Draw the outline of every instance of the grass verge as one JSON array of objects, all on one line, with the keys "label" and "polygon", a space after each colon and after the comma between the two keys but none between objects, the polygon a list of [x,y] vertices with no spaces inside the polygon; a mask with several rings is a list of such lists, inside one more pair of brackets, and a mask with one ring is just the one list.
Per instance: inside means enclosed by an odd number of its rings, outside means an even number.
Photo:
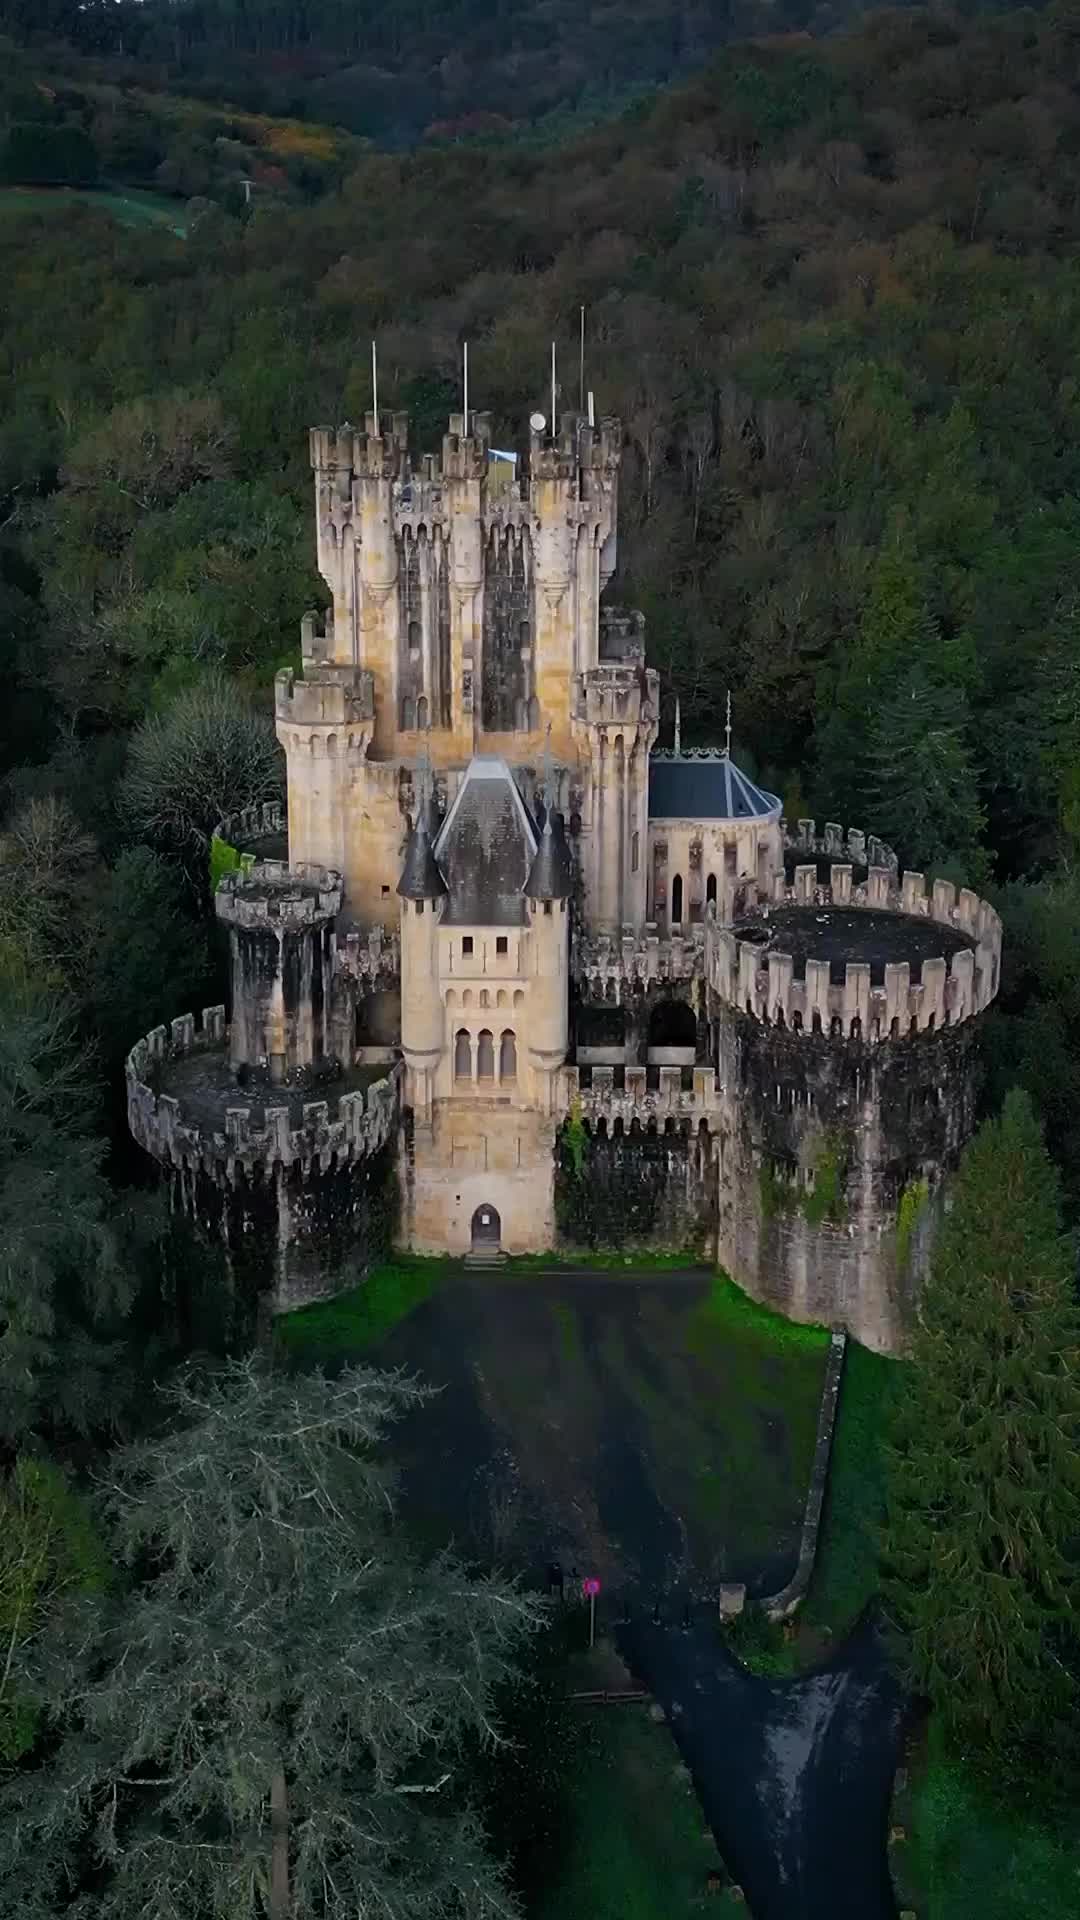
[{"label": "grass verge", "polygon": [[878,1534],[884,1511],[884,1444],[888,1397],[896,1363],[849,1340],[846,1358],[818,1551],[810,1588],[800,1616],[800,1629],[836,1640],[848,1632],[876,1591],[878,1575]]},{"label": "grass verge", "polygon": [[680,1920],[704,1910],[717,1917],[747,1910],[727,1892],[707,1893],[707,1874],[723,1870],[691,1785],[666,1726],[652,1722],[644,1706],[579,1708],[579,1745],[573,1775],[566,1846],[543,1893],[528,1905],[530,1920]]},{"label": "grass verge", "polygon": [[404,1255],[373,1269],[363,1282],[346,1292],[279,1317],[275,1322],[275,1341],[280,1353],[307,1367],[349,1359],[378,1344],[389,1329],[429,1298],[450,1274],[460,1273],[460,1263],[449,1259]]}]

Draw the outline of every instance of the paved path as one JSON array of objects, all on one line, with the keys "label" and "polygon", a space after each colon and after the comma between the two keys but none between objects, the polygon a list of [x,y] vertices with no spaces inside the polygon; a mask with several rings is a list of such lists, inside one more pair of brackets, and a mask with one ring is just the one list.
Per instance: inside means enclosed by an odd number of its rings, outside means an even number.
[{"label": "paved path", "polygon": [[894,1920],[897,1910],[887,1864],[886,1841],[890,1796],[903,1728],[904,1701],[872,1622],[863,1623],[825,1668],[789,1682],[750,1675],[724,1652],[711,1621],[700,1621],[684,1632],[677,1624],[656,1625],[647,1619],[629,1621],[616,1631],[619,1648],[632,1672],[663,1706],[723,1857],[745,1892],[753,1920]]}]

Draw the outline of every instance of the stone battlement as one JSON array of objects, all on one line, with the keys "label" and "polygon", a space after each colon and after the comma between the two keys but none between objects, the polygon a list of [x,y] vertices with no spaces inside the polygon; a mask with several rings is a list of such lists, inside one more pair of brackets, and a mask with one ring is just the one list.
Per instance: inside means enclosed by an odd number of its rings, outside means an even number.
[{"label": "stone battlement", "polygon": [[276,930],[310,928],[336,917],[342,906],[342,879],[340,873],[320,866],[276,860],[257,862],[248,870],[223,874],[214,900],[218,920],[237,927],[272,927]]},{"label": "stone battlement", "polygon": [[[854,828],[846,830],[838,823],[825,823],[819,835],[814,819],[799,818],[794,831],[786,821],[781,822],[785,851],[820,859],[849,860],[853,865],[885,867],[894,875],[899,867],[894,850],[876,836]],[[696,757],[691,749],[688,757]],[[712,750],[704,750],[706,756]]]},{"label": "stone battlement", "polygon": [[601,665],[622,662],[633,662],[641,666],[645,659],[645,616],[640,611],[602,605],[599,615],[599,652]]},{"label": "stone battlement", "polygon": [[347,733],[353,727],[370,727],[375,717],[374,677],[371,671],[346,665],[327,664],[315,658],[305,657],[303,678],[298,677],[293,668],[282,669],[275,675],[275,713],[278,721],[290,726],[316,726],[341,729]]},{"label": "stone battlement", "polygon": [[639,661],[602,660],[596,667],[574,677],[574,719],[588,725],[617,725],[620,721],[633,728],[640,721],[655,721],[658,717],[658,676],[654,670],[642,668]]},{"label": "stone battlement", "polygon": [[[981,1013],[994,999],[999,986],[1002,927],[996,910],[970,890],[884,865],[869,865],[864,883],[853,884],[853,865],[840,860],[831,866],[829,884],[821,884],[817,860],[797,867],[791,885],[781,873],[774,876],[771,902],[763,903],[753,928],[707,926],[707,978],[720,999],[761,1021],[800,1030],[880,1041],[959,1022]],[[863,838],[829,826],[823,844],[809,831],[799,837],[802,850],[857,849]],[[927,952],[926,920],[943,929],[941,953]],[[844,958],[843,947],[853,941],[867,958]],[[880,915],[897,915],[897,926],[886,930]],[[861,911],[869,916],[861,929],[857,922]]]},{"label": "stone battlement", "polygon": [[334,970],[364,985],[386,987],[396,983],[400,977],[400,937],[398,933],[388,933],[381,925],[377,924],[368,931],[352,930],[338,933],[334,953]]},{"label": "stone battlement", "polygon": [[363,429],[356,430],[348,421],[337,428],[321,427],[311,429],[309,437],[311,465],[317,471],[332,475],[340,493],[348,498],[352,480],[393,479],[399,475],[407,461],[408,419],[407,413],[388,413],[380,410],[379,416],[367,413]]},{"label": "stone battlement", "polygon": [[247,1175],[277,1166],[346,1164],[372,1154],[391,1137],[399,1118],[400,1063],[389,1069],[386,1076],[366,1088],[344,1091],[332,1098],[303,1101],[300,1126],[295,1126],[289,1105],[265,1102],[260,1121],[238,1085],[234,1104],[224,1108],[221,1130],[185,1116],[183,1101],[159,1089],[169,1063],[196,1053],[224,1059],[228,1041],[224,1007],[204,1009],[199,1022],[189,1014],[153,1030],[133,1046],[126,1063],[128,1121],[134,1138],[159,1162],[176,1167],[201,1168],[231,1181],[240,1166]]},{"label": "stone battlement", "polygon": [[683,1087],[683,1069],[677,1066],[661,1066],[656,1073],[657,1086],[649,1087],[649,1070],[642,1066],[631,1067],[595,1066],[588,1070],[588,1083],[582,1086],[580,1068],[568,1065],[560,1070],[560,1100],[567,1112],[576,1105],[585,1121],[594,1125],[602,1121],[610,1128],[619,1120],[628,1131],[635,1120],[644,1129],[654,1123],[664,1129],[671,1120],[697,1127],[704,1119],[712,1132],[719,1127],[722,1095],[720,1079],[710,1067],[694,1067],[692,1089]]},{"label": "stone battlement", "polygon": [[557,434],[531,432],[529,466],[531,481],[559,481],[580,484],[583,498],[589,498],[593,489],[602,485],[616,470],[620,461],[622,436],[621,423],[614,415],[603,418],[598,428],[588,426],[579,414],[569,412],[562,415]]},{"label": "stone battlement", "polygon": [[[490,479],[491,415],[470,410],[467,433],[464,414],[450,414],[448,432],[443,436],[441,454],[425,453],[413,464],[408,453],[408,415],[380,411],[378,419],[370,412],[361,430],[346,422],[339,427],[313,427],[309,437],[311,463],[346,512],[351,505],[354,484],[376,481],[391,482],[395,493],[395,506],[405,510],[437,507],[440,491],[447,482],[486,482]],[[622,431],[619,419],[607,416],[594,428],[576,413],[565,413],[556,432],[530,434],[529,481],[515,481],[511,490],[519,499],[528,500],[530,482],[571,482],[584,501],[601,491],[617,469],[621,455]]]},{"label": "stone battlement", "polygon": [[619,1000],[625,988],[645,987],[656,982],[685,980],[702,977],[706,971],[705,926],[693,926],[687,935],[661,936],[655,923],[646,923],[643,936],[626,927],[621,937],[602,935],[592,938],[578,935],[573,944],[572,971],[584,998]]},{"label": "stone battlement", "polygon": [[241,847],[244,843],[287,832],[286,805],[281,801],[269,801],[243,808],[223,817],[215,830],[217,837],[231,847]]}]

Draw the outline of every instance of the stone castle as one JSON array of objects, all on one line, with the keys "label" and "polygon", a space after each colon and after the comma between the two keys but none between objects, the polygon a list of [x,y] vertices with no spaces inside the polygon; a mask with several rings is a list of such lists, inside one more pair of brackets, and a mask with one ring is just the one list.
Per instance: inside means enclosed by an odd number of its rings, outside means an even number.
[{"label": "stone castle", "polygon": [[658,750],[659,677],[646,663],[643,618],[603,602],[616,562],[620,423],[566,415],[557,434],[534,430],[522,459],[494,452],[485,415],[452,416],[440,458],[411,459],[405,417],[370,414],[363,429],[312,432],[318,559],[333,604],[302,624],[302,674],[277,674],[275,722],[287,759],[287,806],[252,809],[221,828],[237,860],[215,896],[231,955],[231,1004],[153,1031],[128,1058],[128,1107],[133,1134],[165,1167],[176,1203],[225,1244],[239,1283],[279,1308],[350,1285],[389,1245],[483,1257],[589,1244],[693,1249],[791,1317],[837,1323],[880,1350],[899,1347],[948,1170],[974,1123],[979,1016],[997,992],[1002,928],[994,910],[969,891],[910,872],[872,835],[781,819],[781,805],[720,750]]}]

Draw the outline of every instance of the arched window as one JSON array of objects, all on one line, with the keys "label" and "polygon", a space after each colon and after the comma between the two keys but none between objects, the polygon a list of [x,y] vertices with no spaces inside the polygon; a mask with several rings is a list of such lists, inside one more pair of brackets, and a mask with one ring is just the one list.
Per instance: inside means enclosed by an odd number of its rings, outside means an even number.
[{"label": "arched window", "polygon": [[413,700],[406,698],[402,700],[401,717],[401,725],[403,730],[412,730],[415,726],[415,713]]},{"label": "arched window", "polygon": [[415,655],[421,651],[421,624],[414,620],[408,623],[408,644],[410,652]]},{"label": "arched window", "polygon": [[514,1033],[508,1029],[501,1034],[500,1051],[500,1079],[504,1082],[516,1082],[516,1045]]},{"label": "arched window", "polygon": [[531,644],[531,631],[529,621],[526,619],[519,622],[519,646],[521,650],[527,650]]},{"label": "arched window", "polygon": [[710,873],[707,878],[706,893],[706,903],[715,903],[717,899],[717,882],[715,873]]},{"label": "arched window", "polygon": [[676,874],[672,882],[671,905],[671,918],[672,924],[680,924],[683,916],[683,886],[682,875]]},{"label": "arched window", "polygon": [[525,995],[523,990],[518,989],[514,991],[513,1002],[515,1008],[524,1005]]},{"label": "arched window", "polygon": [[417,729],[423,729],[427,727],[429,715],[429,704],[426,696],[421,696],[417,702]]},{"label": "arched window", "polygon": [[454,1076],[456,1080],[472,1080],[472,1056],[470,1035],[467,1030],[461,1029],[456,1033],[454,1059]]},{"label": "arched window", "polygon": [[478,1035],[477,1054],[477,1078],[481,1081],[490,1081],[494,1079],[494,1048],[492,1032],[484,1028]]}]

